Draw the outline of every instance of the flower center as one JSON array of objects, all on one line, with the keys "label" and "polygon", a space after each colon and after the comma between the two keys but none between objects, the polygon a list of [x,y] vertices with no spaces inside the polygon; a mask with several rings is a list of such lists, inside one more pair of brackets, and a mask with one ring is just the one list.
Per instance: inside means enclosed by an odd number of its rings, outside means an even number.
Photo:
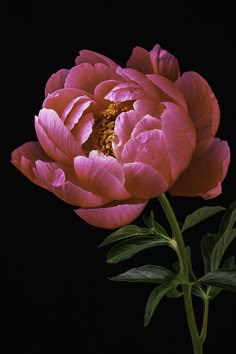
[{"label": "flower center", "polygon": [[122,102],[110,102],[104,106],[100,109],[94,114],[95,120],[92,133],[88,141],[90,146],[92,143],[92,148],[98,151],[103,153],[108,156],[114,156],[112,145],[112,141],[116,134],[114,130],[115,126],[115,121],[118,115],[122,112],[126,112],[133,108],[133,101],[126,101]]}]

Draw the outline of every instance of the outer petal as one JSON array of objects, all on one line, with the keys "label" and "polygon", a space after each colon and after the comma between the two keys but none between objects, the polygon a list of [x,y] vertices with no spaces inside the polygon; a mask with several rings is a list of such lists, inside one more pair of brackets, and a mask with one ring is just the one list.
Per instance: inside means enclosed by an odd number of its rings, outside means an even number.
[{"label": "outer petal", "polygon": [[217,131],[219,126],[220,116],[220,111],[217,99],[216,98],[209,85],[204,78],[201,77],[198,73],[192,72],[186,72],[177,80],[176,84],[182,91],[185,97],[187,104],[189,113],[194,123],[197,133],[197,140],[202,140],[210,138],[214,136]]},{"label": "outer petal", "polygon": [[97,207],[109,202],[109,200],[97,196],[90,192],[84,190],[75,184],[76,180],[76,176],[72,168],[70,169],[65,166],[59,165],[55,163],[44,162],[39,160],[35,164],[35,174],[45,187],[66,203],[76,206],[87,207]]},{"label": "outer petal", "polygon": [[88,209],[79,209],[75,211],[80,217],[88,223],[96,227],[107,229],[113,229],[121,227],[130,223],[136,219],[142,212],[147,204],[147,202],[137,204],[126,204],[109,207],[104,208]]},{"label": "outer petal", "polygon": [[11,163],[18,169],[28,178],[34,183],[42,187],[46,188],[37,177],[34,172],[35,160],[51,161],[50,157],[46,154],[40,145],[39,142],[27,142],[13,151],[11,155]]},{"label": "outer petal", "polygon": [[89,63],[82,63],[72,68],[69,73],[66,79],[65,84],[65,88],[76,88],[81,89],[93,94],[95,89],[97,85],[103,81],[108,80],[119,80],[120,78],[116,73],[116,72],[107,66],[103,64],[99,63],[94,66]]},{"label": "outer petal", "polygon": [[47,97],[47,95],[56,91],[60,89],[64,88],[64,86],[65,80],[69,72],[69,70],[67,69],[60,69],[60,70],[53,74],[48,80],[45,87],[45,97]]},{"label": "outer petal", "polygon": [[175,84],[165,77],[160,75],[152,74],[147,75],[147,77],[156,85],[157,85],[160,90],[160,100],[163,101],[169,101],[178,104],[187,111],[187,105],[183,94],[181,91]]},{"label": "outer petal", "polygon": [[230,160],[230,151],[227,142],[221,141],[217,138],[213,138],[204,143],[204,145],[195,152],[191,163],[187,169],[182,174],[170,190],[170,194],[181,196],[200,196],[207,200],[218,196],[221,192],[221,184],[227,173]]},{"label": "outer petal", "polygon": [[177,59],[167,51],[161,49],[160,45],[157,44],[150,52],[143,48],[138,46],[134,48],[131,56],[127,63],[127,67],[135,69],[145,74],[153,74],[151,73],[159,74],[168,78],[173,81],[174,81],[178,78],[180,73]]},{"label": "outer petal", "polygon": [[192,122],[186,111],[185,111],[179,106],[175,104],[169,102],[165,102],[166,110],[163,111],[162,117],[162,129],[164,138],[168,151],[171,167],[172,176],[174,180],[178,177],[183,170],[188,166],[191,160],[193,152],[195,148],[196,142],[196,136],[194,127]]},{"label": "outer petal", "polygon": [[39,117],[35,117],[35,127],[38,139],[43,148],[50,157],[56,161],[67,164],[71,164],[73,157],[79,154],[81,150],[80,146],[75,140],[71,132],[64,125],[57,114],[54,110],[48,109],[43,108],[39,113]]},{"label": "outer petal", "polygon": [[106,65],[112,68],[114,68],[118,66],[116,63],[107,57],[99,53],[84,49],[86,50],[82,50],[79,52],[79,56],[77,56],[75,61],[76,63],[76,65],[86,62],[91,64],[94,65],[97,63],[101,63]]},{"label": "outer petal", "polygon": [[[125,188],[124,185],[124,181],[120,180],[122,176],[123,172],[122,168],[114,158],[108,157],[98,157],[97,159],[89,158],[81,156],[77,156],[74,160],[74,165],[75,171],[77,175],[78,181],[79,186],[82,188],[102,197],[103,198],[113,200],[122,200],[129,199],[131,196]],[[113,174],[116,170],[117,175]]]},{"label": "outer petal", "polygon": [[130,163],[124,164],[124,169],[126,176],[126,183],[125,185],[128,191],[134,196],[138,198],[144,199],[148,199],[156,197],[160,195],[165,192],[168,188],[168,184],[161,173],[160,173],[155,169],[148,165],[140,162]]},{"label": "outer petal", "polygon": [[[77,89],[69,88],[67,89],[62,89],[55,92],[47,96],[43,103],[43,108],[53,109],[53,110],[57,112],[57,113],[63,121],[64,121],[68,113],[70,112],[74,105],[77,100],[79,100],[80,96],[84,96],[84,91]],[[88,99],[87,95],[85,97]]]}]

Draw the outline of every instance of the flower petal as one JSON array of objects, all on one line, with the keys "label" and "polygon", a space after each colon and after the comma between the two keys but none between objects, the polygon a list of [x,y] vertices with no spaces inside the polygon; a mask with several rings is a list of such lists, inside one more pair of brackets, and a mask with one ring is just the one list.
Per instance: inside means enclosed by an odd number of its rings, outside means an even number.
[{"label": "flower petal", "polygon": [[147,99],[139,99],[134,102],[133,106],[135,111],[137,111],[140,116],[142,117],[148,114],[154,117],[158,117],[159,118],[163,110],[163,108],[160,102],[146,98]]},{"label": "flower petal", "polygon": [[195,152],[191,163],[188,168],[184,171],[170,190],[170,194],[178,196],[200,196],[207,200],[218,196],[221,192],[221,184],[227,173],[230,161],[230,150],[227,142],[221,141],[217,138],[213,138],[204,143],[204,145]]},{"label": "flower petal", "polygon": [[[124,186],[124,182],[120,181],[121,177],[121,173],[124,174],[122,168],[114,158],[110,157],[106,157],[98,156],[97,159],[84,157],[82,156],[77,156],[74,160],[74,168],[77,175],[78,181],[78,185],[82,188],[104,198],[112,200],[123,200],[127,199],[131,197],[130,193],[126,190]],[[117,175],[113,175],[115,171],[117,171]]]},{"label": "flower petal", "polygon": [[19,170],[28,178],[34,183],[42,187],[44,187],[40,181],[37,177],[34,172],[35,162],[36,160],[51,161],[50,157],[46,154],[40,145],[39,142],[26,142],[21,146],[17,148],[12,152],[11,157],[11,163]]},{"label": "flower petal", "polygon": [[99,208],[93,209],[82,209],[75,210],[76,214],[82,218],[85,221],[91,225],[102,228],[107,229],[113,229],[118,228],[131,223],[133,221],[141,214],[148,202],[136,204],[128,204],[118,205],[110,207]]},{"label": "flower petal", "polygon": [[158,129],[154,129],[152,130],[145,131],[134,137],[132,137],[125,145],[121,157],[121,163],[127,163],[140,162],[150,166],[155,169],[158,173],[162,175],[169,185],[172,185],[172,180],[170,167],[169,154],[165,140],[162,131]]},{"label": "flower petal", "polygon": [[125,143],[130,139],[133,129],[140,119],[140,117],[135,111],[131,110],[129,111],[120,113],[116,119],[115,123],[115,127],[114,130],[116,135],[113,139],[112,147],[116,157],[119,160]]},{"label": "flower petal", "polygon": [[117,85],[113,88],[111,90],[105,97],[105,99],[116,102],[122,102],[130,100],[135,100],[139,98],[143,98],[145,95],[145,93],[142,88],[138,85],[134,83],[122,83]]},{"label": "flower petal", "polygon": [[194,126],[191,120],[186,111],[185,111],[179,106],[173,103],[165,102],[166,109],[163,111],[162,118],[162,129],[164,138],[168,151],[171,167],[171,171],[174,181],[180,174],[187,167],[191,160],[193,152],[195,148],[196,144],[196,136]]},{"label": "flower petal", "polygon": [[97,63],[101,63],[106,65],[110,67],[110,68],[114,68],[118,66],[116,63],[109,58],[99,53],[84,49],[86,50],[82,50],[79,52],[79,56],[77,56],[75,61],[76,63],[76,65],[86,62],[91,64],[94,65]]},{"label": "flower petal", "polygon": [[138,46],[134,48],[131,56],[127,63],[127,67],[135,69],[145,74],[153,74],[151,73],[158,74],[164,76],[168,78],[172,81],[174,81],[178,78],[180,73],[179,69],[179,65],[177,60],[175,57],[165,50],[163,50],[158,44],[149,52],[143,48]]},{"label": "flower petal", "polygon": [[60,70],[53,74],[51,76],[48,80],[45,87],[45,97],[47,97],[47,95],[56,91],[60,89],[64,88],[64,86],[65,80],[69,72],[69,70],[67,69],[60,69]]},{"label": "flower petal", "polygon": [[40,143],[45,151],[50,157],[56,161],[63,163],[70,164],[74,156],[78,155],[81,151],[81,147],[75,140],[71,132],[66,128],[61,120],[55,111],[50,109],[44,108],[40,110],[39,115],[35,117],[35,127],[36,133]]},{"label": "flower petal", "polygon": [[128,163],[123,165],[125,173],[126,181],[125,186],[130,193],[134,196],[138,198],[144,199],[148,199],[153,198],[159,196],[163,193],[168,189],[168,183],[164,178],[162,174],[161,174],[155,169],[148,165],[144,163],[138,162]]},{"label": "flower petal", "polygon": [[219,126],[220,116],[220,111],[219,107],[218,102],[214,94],[209,85],[204,78],[201,77],[198,73],[194,72],[186,72],[177,80],[176,85],[180,88],[184,95],[187,103],[189,114],[193,121],[197,132],[197,140],[202,140],[210,138],[214,136],[217,131]]},{"label": "flower petal", "polygon": [[76,176],[72,168],[69,168],[65,166],[61,166],[60,164],[45,162],[38,160],[35,164],[35,174],[45,187],[66,203],[76,206],[85,207],[97,207],[109,202],[109,200],[97,196],[90,192],[84,190],[75,184],[76,180]]},{"label": "flower petal", "polygon": [[187,105],[183,94],[179,88],[171,81],[165,77],[160,75],[152,74],[146,76],[160,89],[160,100],[163,101],[169,101],[180,105],[183,109],[187,111]]},{"label": "flower petal", "polygon": [[94,66],[89,63],[82,63],[72,68],[69,73],[66,79],[65,84],[66,89],[70,87],[72,88],[76,88],[84,90],[89,93],[93,94],[96,87],[99,83],[108,80],[118,80],[120,79],[116,72],[107,66],[103,64],[99,63]]},{"label": "flower petal", "polygon": [[103,98],[110,92],[112,88],[120,83],[120,81],[116,80],[105,80],[97,85],[94,91],[94,98],[98,100]]},{"label": "flower petal", "polygon": [[53,109],[53,110],[57,112],[57,113],[63,121],[64,121],[76,102],[79,100],[80,96],[84,96],[84,91],[77,89],[69,88],[67,89],[62,89],[48,95],[46,99],[44,100],[43,104],[43,108]]}]

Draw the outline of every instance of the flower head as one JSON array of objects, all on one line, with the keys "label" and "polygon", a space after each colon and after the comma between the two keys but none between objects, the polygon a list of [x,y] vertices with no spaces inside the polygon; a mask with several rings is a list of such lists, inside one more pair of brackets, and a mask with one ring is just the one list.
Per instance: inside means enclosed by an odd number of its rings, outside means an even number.
[{"label": "flower head", "polygon": [[145,207],[150,198],[156,197],[167,191],[174,195],[191,196],[199,195],[206,199],[215,197],[221,193],[221,183],[226,175],[230,159],[230,152],[227,142],[214,138],[219,125],[220,115],[219,105],[208,83],[196,72],[186,72],[181,76],[177,59],[157,44],[150,52],[140,47],[135,47],[126,67],[122,68],[110,59],[98,53],[87,50],[81,50],[72,69],[61,69],[50,77],[45,86],[45,98],[41,109],[35,119],[35,129],[39,141],[26,143],[14,150],[12,154],[12,163],[34,183],[52,192],[62,200],[78,208],[75,212],[83,219],[94,226],[113,229],[129,223],[138,217]]}]

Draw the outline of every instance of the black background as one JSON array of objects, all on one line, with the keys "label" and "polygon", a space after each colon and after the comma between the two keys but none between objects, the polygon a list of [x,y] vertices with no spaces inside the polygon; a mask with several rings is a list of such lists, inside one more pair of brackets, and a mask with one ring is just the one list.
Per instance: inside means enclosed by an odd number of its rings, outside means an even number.
[{"label": "black background", "polygon": [[[126,2],[107,3],[102,1],[96,4],[87,3],[66,3],[51,5],[19,5],[6,8],[6,48],[1,58],[7,62],[2,68],[7,90],[3,105],[8,110],[4,114],[2,136],[4,150],[2,195],[3,221],[3,257],[6,267],[7,281],[3,291],[5,296],[7,353],[109,353],[192,353],[191,343],[186,323],[182,299],[172,300],[164,299],[147,328],[143,328],[143,317],[146,301],[152,287],[148,285],[116,283],[107,278],[134,266],[152,263],[169,266],[176,257],[166,248],[146,251],[119,265],[106,264],[107,248],[96,248],[110,231],[95,228],[80,220],[71,207],[59,200],[52,194],[34,185],[9,163],[11,152],[25,142],[36,139],[33,121],[42,104],[45,84],[50,75],[59,69],[73,67],[75,58],[83,48],[103,53],[124,67],[135,45],[151,50],[157,42],[179,59],[181,72],[195,70],[207,79],[218,99],[221,110],[221,124],[217,136],[229,142],[232,157],[228,174],[223,184],[223,193],[209,202],[199,198],[170,198],[179,220],[202,205],[220,205],[227,206],[236,198],[235,185],[236,167],[235,140],[235,39],[233,34],[232,9],[215,8],[210,10],[197,6],[171,4],[161,7],[159,3],[147,2],[138,4]],[[235,293],[223,292],[211,303],[208,334],[204,353],[230,353],[234,346],[236,302]],[[200,240],[205,231],[217,231],[219,218],[215,217],[186,234],[186,243],[192,246],[193,260],[196,273],[200,275],[203,269],[200,254]],[[149,207],[154,206],[158,221],[165,225],[165,219],[158,204],[151,201]],[[201,302],[194,298],[197,319],[201,319]],[[235,242],[226,254],[235,255]],[[136,222],[141,223],[141,217]]]}]

